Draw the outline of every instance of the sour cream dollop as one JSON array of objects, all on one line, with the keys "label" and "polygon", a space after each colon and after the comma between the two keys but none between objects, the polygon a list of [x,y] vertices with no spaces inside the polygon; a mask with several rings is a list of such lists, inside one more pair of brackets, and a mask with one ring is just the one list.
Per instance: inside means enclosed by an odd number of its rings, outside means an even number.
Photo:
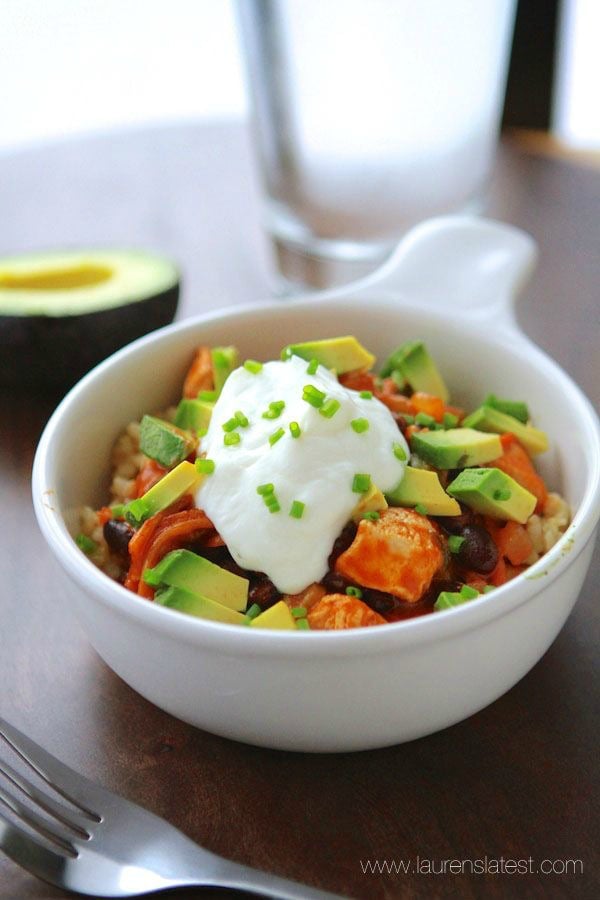
[{"label": "sour cream dollop", "polygon": [[[308,374],[306,361],[294,355],[286,361],[268,361],[256,375],[241,366],[230,375],[216,403],[208,431],[198,450],[216,463],[214,472],[206,477],[198,491],[196,501],[213,522],[236,562],[245,569],[264,572],[282,593],[298,593],[313,582],[321,580],[328,570],[328,559],[334,543],[362,496],[352,490],[355,474],[369,474],[372,483],[385,492],[395,487],[402,479],[406,463],[396,457],[394,447],[401,446],[408,460],[409,450],[388,408],[374,397],[362,398],[359,392],[345,388],[329,370],[320,365],[315,374]],[[311,385],[341,405],[330,419],[302,398],[305,385]],[[248,421],[248,426],[234,428],[241,438],[238,444],[224,444],[225,426],[239,410]],[[281,511],[271,513],[257,487],[271,483]],[[277,418],[264,418],[270,404],[283,401],[285,405]],[[300,519],[289,514],[294,500],[305,505]],[[368,429],[358,433],[350,423],[359,418],[368,421]],[[289,427],[296,421],[301,435],[293,438]],[[280,428],[284,434],[272,442]]]}]

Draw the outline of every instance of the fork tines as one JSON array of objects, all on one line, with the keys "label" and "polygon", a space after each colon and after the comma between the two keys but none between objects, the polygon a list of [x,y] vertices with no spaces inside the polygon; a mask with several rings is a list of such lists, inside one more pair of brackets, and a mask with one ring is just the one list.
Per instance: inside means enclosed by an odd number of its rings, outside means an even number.
[{"label": "fork tines", "polygon": [[10,855],[8,848],[4,846],[4,840],[22,845],[24,840],[32,841],[33,837],[19,826],[23,824],[50,842],[54,850],[71,857],[77,857],[77,851],[72,842],[75,837],[85,840],[90,839],[89,826],[91,821],[99,822],[101,818],[79,802],[73,793],[73,773],[56,759],[4,720],[0,719],[0,736],[4,741],[37,777],[73,806],[69,806],[51,796],[47,789],[38,787],[33,781],[0,758],[0,804],[11,813],[16,822],[9,820],[1,809],[0,817],[5,825],[0,825],[3,849]]}]

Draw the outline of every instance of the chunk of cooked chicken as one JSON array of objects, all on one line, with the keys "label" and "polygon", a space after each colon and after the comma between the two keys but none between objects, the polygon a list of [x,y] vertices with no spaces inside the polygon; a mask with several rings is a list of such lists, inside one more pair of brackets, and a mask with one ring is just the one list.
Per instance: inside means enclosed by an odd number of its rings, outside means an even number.
[{"label": "chunk of cooked chicken", "polygon": [[301,607],[309,610],[318,603],[319,600],[327,593],[325,588],[321,585],[317,583],[312,583],[300,593],[292,595],[284,595],[283,600],[290,609]]},{"label": "chunk of cooked chicken", "polygon": [[344,629],[386,624],[386,620],[380,615],[371,609],[362,601],[355,597],[342,594],[330,594],[324,596],[312,607],[307,616],[311,629],[322,630]]},{"label": "chunk of cooked chicken", "polygon": [[349,548],[338,557],[335,566],[336,571],[356,584],[386,592],[409,602],[417,602],[429,587],[434,576],[444,564],[444,554],[442,540],[438,527],[425,516],[410,509],[400,508],[388,508],[380,513],[380,518],[373,521],[364,519],[360,522],[356,536]]}]

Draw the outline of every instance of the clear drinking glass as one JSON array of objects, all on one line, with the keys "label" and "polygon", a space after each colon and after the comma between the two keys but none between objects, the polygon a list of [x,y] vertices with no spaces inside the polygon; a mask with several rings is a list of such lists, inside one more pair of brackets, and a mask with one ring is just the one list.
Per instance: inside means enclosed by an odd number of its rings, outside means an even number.
[{"label": "clear drinking glass", "polygon": [[345,281],[376,267],[408,228],[426,217],[451,212],[476,211],[481,205],[492,169],[503,103],[516,0],[236,0],[251,100],[254,135],[264,179],[266,228],[274,239],[281,274],[289,281],[318,286]]}]

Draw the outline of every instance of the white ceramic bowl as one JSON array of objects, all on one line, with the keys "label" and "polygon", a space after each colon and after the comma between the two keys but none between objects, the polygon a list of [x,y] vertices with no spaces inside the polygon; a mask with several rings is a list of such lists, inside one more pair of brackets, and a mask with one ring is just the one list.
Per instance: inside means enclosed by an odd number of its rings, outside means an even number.
[{"label": "white ceramic bowl", "polygon": [[[67,395],[51,418],[39,444],[33,472],[33,495],[38,521],[49,545],[70,578],[66,606],[73,607],[97,652],[137,692],[177,717],[217,734],[263,746],[301,751],[349,751],[379,747],[417,738],[455,723],[494,701],[518,681],[542,656],[561,628],[575,602],[590,561],[599,513],[600,438],[596,414],[575,384],[516,328],[511,302],[533,265],[536,250],[529,236],[505,225],[468,218],[445,218],[426,222],[409,234],[390,261],[374,275],[351,286],[297,300],[226,311],[184,321],[140,339],[98,366]],[[549,433],[552,448],[539,462],[550,485],[565,495],[574,510],[572,525],[556,546],[525,574],[486,596],[452,610],[381,627],[340,632],[289,633],[257,631],[195,619],[140,599],[98,571],[77,548],[69,532],[69,511],[83,503],[100,504],[106,499],[110,446],[127,422],[176,400],[192,350],[198,343],[238,345],[244,358],[272,359],[287,342],[354,332],[381,359],[406,338],[425,339],[447,380],[455,403],[474,408],[488,391],[528,400],[537,425]]]}]

